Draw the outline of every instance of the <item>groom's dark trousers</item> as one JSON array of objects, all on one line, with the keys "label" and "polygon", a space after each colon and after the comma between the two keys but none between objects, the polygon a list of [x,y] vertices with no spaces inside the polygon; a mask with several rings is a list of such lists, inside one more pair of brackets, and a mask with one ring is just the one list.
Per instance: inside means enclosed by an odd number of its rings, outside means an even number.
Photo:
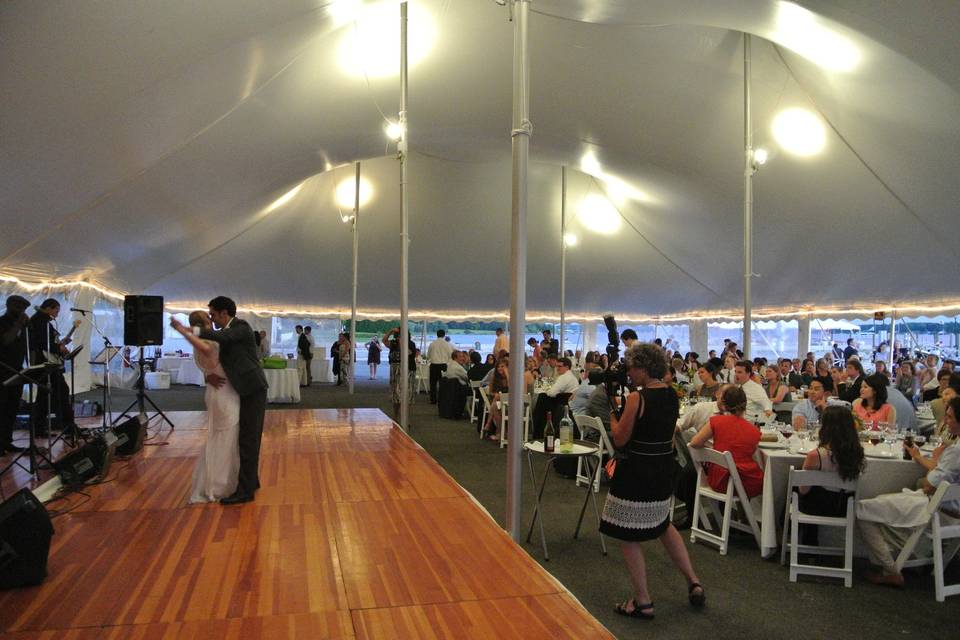
[{"label": "groom's dark trousers", "polygon": [[239,433],[238,437],[240,465],[237,493],[252,496],[260,486],[258,473],[259,455],[267,396],[267,382],[258,356],[252,328],[244,321],[234,317],[227,327],[218,331],[203,331],[199,337],[217,342],[220,346],[220,360],[228,379],[240,397]]}]

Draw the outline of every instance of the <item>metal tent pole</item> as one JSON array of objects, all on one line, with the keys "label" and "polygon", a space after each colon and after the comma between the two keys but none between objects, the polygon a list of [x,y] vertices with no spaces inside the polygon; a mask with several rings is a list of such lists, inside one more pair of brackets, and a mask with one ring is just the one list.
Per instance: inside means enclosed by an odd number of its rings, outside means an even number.
[{"label": "metal tent pole", "polygon": [[744,53],[744,156],[745,160],[744,173],[744,305],[743,332],[743,351],[745,359],[751,359],[752,321],[751,292],[752,262],[753,176],[755,172],[753,158],[753,139],[751,109],[751,34],[743,33]]},{"label": "metal tent pole", "polygon": [[895,309],[891,311],[891,318],[888,355],[888,360],[887,364],[888,370],[892,376],[893,367],[895,360],[895,351],[894,349],[896,333],[896,311]]},{"label": "metal tent pole", "polygon": [[566,242],[565,238],[566,230],[566,205],[567,175],[566,166],[561,166],[561,235],[561,266],[560,289],[560,309],[559,348],[561,357],[565,352],[565,331],[566,327],[565,318],[566,271]]},{"label": "metal tent pole", "polygon": [[[513,109],[511,134],[513,163],[512,172],[511,283],[510,330],[510,352],[513,356],[510,362],[509,378],[515,386],[522,383],[524,371],[524,345],[526,304],[527,230],[527,173],[532,125],[529,119],[529,77],[528,32],[529,0],[513,0],[514,36],[513,67]],[[519,543],[521,534],[522,428],[525,403],[518,401],[509,403],[508,417],[511,428],[508,433],[507,500],[506,524],[512,538]]]},{"label": "metal tent pole", "polygon": [[398,147],[400,162],[401,251],[400,298],[400,338],[401,342],[400,349],[401,360],[400,365],[401,378],[400,383],[401,400],[400,405],[400,426],[403,431],[409,432],[409,335],[408,318],[409,314],[408,301],[408,247],[409,243],[408,226],[407,164],[408,144],[408,115],[407,111],[408,91],[407,31],[408,21],[408,3],[405,1],[400,4],[400,26],[401,40],[400,63],[400,79],[401,85],[399,122],[401,133]]},{"label": "metal tent pole", "polygon": [[356,167],[354,212],[351,223],[353,244],[352,267],[352,300],[350,326],[351,363],[348,381],[348,393],[352,395],[354,391],[356,367],[356,327],[358,280],[358,221],[360,206],[360,163],[358,160]]}]

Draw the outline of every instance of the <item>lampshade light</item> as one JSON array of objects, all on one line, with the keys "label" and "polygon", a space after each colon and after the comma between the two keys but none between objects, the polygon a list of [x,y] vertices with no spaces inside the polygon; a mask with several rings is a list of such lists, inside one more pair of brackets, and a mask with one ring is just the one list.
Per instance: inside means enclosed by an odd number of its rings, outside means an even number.
[{"label": "lampshade light", "polygon": [[805,157],[816,155],[822,151],[826,143],[826,131],[822,122],[814,113],[802,108],[789,108],[779,113],[774,119],[772,125],[772,132],[776,141],[786,152]]},{"label": "lampshade light", "polygon": [[[398,75],[400,66],[400,10],[398,0],[389,0],[367,5],[357,2],[346,2],[338,15],[340,22],[347,18],[338,50],[338,57],[341,69],[351,76],[373,78],[384,78]],[[408,66],[412,68],[426,57],[433,46],[436,36],[436,27],[432,16],[419,5],[411,3],[408,10],[408,38],[407,42]]]},{"label": "lampshade light", "polygon": [[589,194],[584,199],[579,209],[578,218],[581,224],[586,228],[596,233],[604,235],[610,235],[615,233],[620,229],[622,222],[619,212],[606,197],[596,194]]},{"label": "lampshade light", "polygon": [[574,233],[568,232],[564,234],[563,240],[566,247],[575,247],[578,243],[578,237]]},{"label": "lampshade light", "polygon": [[763,165],[767,162],[768,158],[768,153],[766,149],[762,148],[758,148],[753,151],[753,159],[756,165]]},{"label": "lampshade light", "polygon": [[[352,210],[355,206],[356,182],[355,178],[351,177],[343,180],[336,186],[336,202],[338,206],[344,209]],[[362,207],[369,202],[373,194],[373,188],[365,178],[360,178],[360,206]]]},{"label": "lampshade light", "polygon": [[399,141],[403,135],[404,129],[402,125],[396,122],[389,122],[385,130],[388,138],[393,141]]}]

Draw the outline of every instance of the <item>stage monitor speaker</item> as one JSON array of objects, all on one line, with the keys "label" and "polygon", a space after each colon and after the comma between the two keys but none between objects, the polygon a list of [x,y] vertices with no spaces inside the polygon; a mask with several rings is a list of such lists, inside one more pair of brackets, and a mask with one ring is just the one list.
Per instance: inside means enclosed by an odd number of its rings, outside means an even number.
[{"label": "stage monitor speaker", "polygon": [[43,581],[47,574],[47,563],[50,543],[54,530],[49,516],[45,508],[29,489],[22,489],[0,506],[0,589],[37,585]]},{"label": "stage monitor speaker", "polygon": [[146,434],[146,422],[141,422],[140,417],[132,417],[121,424],[114,427],[112,431],[117,440],[115,444],[115,454],[118,456],[127,456],[132,455],[138,452],[142,449]]},{"label": "stage monitor speaker", "polygon": [[55,470],[59,474],[64,485],[69,486],[93,482],[106,476],[112,461],[116,439],[114,435],[108,432],[107,436],[100,436],[78,448],[67,453],[54,463]]},{"label": "stage monitor speaker", "polygon": [[164,329],[163,324],[163,296],[127,295],[124,299],[124,344],[130,346],[139,346],[162,345]]}]

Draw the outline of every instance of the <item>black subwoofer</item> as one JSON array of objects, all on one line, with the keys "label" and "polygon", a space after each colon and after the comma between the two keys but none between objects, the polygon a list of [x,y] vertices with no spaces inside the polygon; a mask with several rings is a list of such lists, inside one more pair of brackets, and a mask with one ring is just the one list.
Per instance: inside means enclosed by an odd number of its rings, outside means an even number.
[{"label": "black subwoofer", "polygon": [[54,532],[52,524],[46,509],[28,489],[22,489],[0,506],[0,589],[36,585],[41,583],[47,575],[47,563],[51,538]]}]

